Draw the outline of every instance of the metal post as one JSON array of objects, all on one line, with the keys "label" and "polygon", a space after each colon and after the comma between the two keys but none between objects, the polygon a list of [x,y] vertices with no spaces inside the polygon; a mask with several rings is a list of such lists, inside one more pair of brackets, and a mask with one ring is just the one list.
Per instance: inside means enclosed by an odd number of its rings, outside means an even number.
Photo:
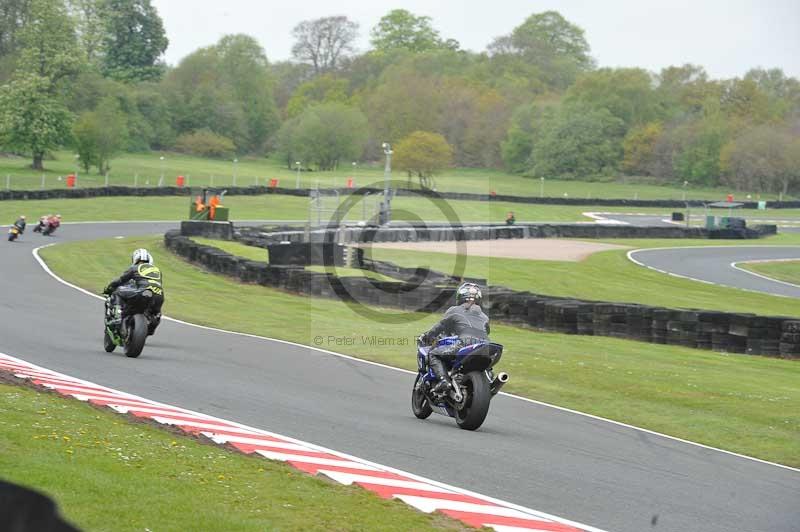
[{"label": "metal post", "polygon": [[161,174],[160,179],[158,185],[160,188],[163,184],[164,178],[164,160],[165,160],[164,156],[160,156],[161,166]]},{"label": "metal post", "polygon": [[236,187],[237,179],[237,166],[238,160],[236,157],[233,161],[233,181],[232,186]]},{"label": "metal post", "polygon": [[109,184],[109,180],[108,173],[107,171],[105,174],[105,188],[108,188]]},{"label": "metal post", "polygon": [[388,224],[391,220],[391,189],[390,185],[391,165],[391,156],[393,152],[389,143],[385,142],[382,145],[386,157],[384,173],[384,210],[383,223]]},{"label": "metal post", "polygon": [[540,181],[540,197],[543,197],[544,186],[544,182],[545,178],[541,176]]},{"label": "metal post", "polygon": [[296,161],[295,163],[296,167],[296,189],[300,189],[300,166],[301,162],[300,161]]}]

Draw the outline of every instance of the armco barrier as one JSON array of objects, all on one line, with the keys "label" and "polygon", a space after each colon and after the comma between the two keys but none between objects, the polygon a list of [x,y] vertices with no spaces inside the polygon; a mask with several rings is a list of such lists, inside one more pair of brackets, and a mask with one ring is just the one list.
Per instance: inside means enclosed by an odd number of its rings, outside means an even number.
[{"label": "armco barrier", "polygon": [[[452,200],[475,201],[495,201],[513,203],[585,206],[683,208],[688,205],[692,207],[703,207],[711,200],[649,200],[586,198],[540,197],[467,193],[409,189],[395,189],[396,196],[426,196]],[[191,195],[191,188],[174,186],[148,187],[109,186],[105,187],[33,190],[8,190],[0,191],[0,200],[54,199],[117,196],[156,196]],[[259,195],[274,194],[298,196],[309,196],[312,189],[300,189],[260,186],[221,186],[217,187],[227,189],[227,195]],[[322,194],[380,194],[383,188],[337,188],[335,189],[322,189]],[[800,208],[800,201],[766,201],[766,207],[771,209]],[[759,201],[744,201],[741,208],[746,209],[757,209]]]},{"label": "armco barrier", "polygon": [[[662,308],[643,305],[579,300],[542,295],[493,286],[484,290],[484,311],[495,321],[569,334],[582,334],[605,336],[719,351],[800,359],[800,318],[768,317],[751,314],[736,314],[713,311]],[[455,288],[438,286],[432,283],[385,282],[380,283],[362,278],[338,278],[331,274],[310,272],[301,267],[271,265],[234,256],[213,247],[200,245],[178,231],[170,231],[165,234],[165,246],[178,255],[213,272],[229,276],[240,281],[278,288],[305,295],[345,300],[355,299],[369,305],[399,308],[405,310],[419,310],[422,302],[427,302],[424,311],[439,312],[453,304]]]}]

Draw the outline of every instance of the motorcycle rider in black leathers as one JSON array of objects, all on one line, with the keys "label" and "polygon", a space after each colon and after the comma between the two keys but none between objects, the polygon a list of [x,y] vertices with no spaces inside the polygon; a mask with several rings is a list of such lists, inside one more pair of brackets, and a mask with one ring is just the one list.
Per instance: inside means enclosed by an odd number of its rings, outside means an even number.
[{"label": "motorcycle rider in black leathers", "polygon": [[26,226],[26,219],[25,215],[20,215],[20,217],[15,221],[14,225],[19,231],[20,235],[24,233]]},{"label": "motorcycle rider in black leathers", "polygon": [[117,328],[122,320],[122,302],[125,298],[126,291],[134,291],[144,288],[150,289],[153,294],[147,316],[149,325],[148,334],[152,335],[160,322],[161,316],[161,310],[164,300],[164,293],[162,283],[162,275],[160,269],[153,265],[152,255],[145,249],[138,249],[132,253],[132,265],[118,278],[113,281],[104,289],[103,294],[111,296],[107,303],[106,310],[106,316],[110,325]]},{"label": "motorcycle rider in black leathers", "polygon": [[442,359],[448,359],[457,353],[463,346],[487,340],[490,330],[488,317],[482,310],[480,306],[482,296],[479,286],[473,283],[463,283],[457,290],[455,306],[449,308],[442,319],[428,331],[419,337],[420,341],[425,344],[433,342],[438,336],[458,336],[458,340],[455,344],[433,347],[428,354],[428,363],[439,381],[432,390],[436,394],[444,393],[451,387]]}]

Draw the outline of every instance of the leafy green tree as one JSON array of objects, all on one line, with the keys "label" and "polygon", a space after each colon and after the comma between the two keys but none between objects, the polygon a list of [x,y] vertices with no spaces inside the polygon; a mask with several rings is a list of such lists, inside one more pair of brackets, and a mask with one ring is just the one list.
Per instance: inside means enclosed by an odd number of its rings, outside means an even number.
[{"label": "leafy green tree", "polygon": [[506,168],[515,173],[522,173],[529,169],[532,164],[530,160],[535,138],[540,127],[540,119],[543,112],[537,104],[532,103],[518,107],[513,114],[505,138],[501,144],[503,162]]},{"label": "leafy green tree", "polygon": [[77,73],[81,65],[73,25],[62,0],[29,0],[26,23],[18,33],[18,56],[12,81],[0,88],[3,103],[0,107],[0,134],[6,147],[32,155],[32,167],[39,170],[43,168],[43,160],[45,153],[67,140],[69,136],[72,116],[66,107],[62,95],[63,81]]},{"label": "leafy green tree", "polygon": [[618,69],[604,68],[587,73],[582,74],[568,90],[565,97],[565,104],[608,109],[612,114],[624,121],[627,127],[643,124],[658,118],[661,110],[658,97],[653,88],[653,80],[646,70],[635,68],[622,68]]},{"label": "leafy green tree", "polygon": [[415,131],[400,141],[394,148],[394,160],[396,167],[408,173],[410,183],[411,175],[417,175],[421,188],[431,188],[433,176],[452,164],[453,149],[442,135],[436,133],[421,131]]},{"label": "leafy green tree", "polygon": [[696,114],[701,112],[706,102],[713,100],[720,100],[722,89],[719,83],[709,79],[705,70],[700,66],[689,64],[685,64],[681,66],[672,66],[662,69],[658,76],[658,86],[656,90],[664,108],[665,117],[676,118],[690,114]]},{"label": "leafy green tree", "polygon": [[381,84],[365,97],[364,108],[369,120],[373,138],[377,145],[385,141],[394,144],[414,131],[438,131],[443,103],[448,96],[442,89],[441,80],[436,77],[421,76],[406,64],[387,69],[383,76]]},{"label": "leafy green tree", "polygon": [[584,36],[584,30],[568,21],[555,10],[531,15],[524,23],[514,29],[511,34],[496,38],[488,48],[492,55],[514,55],[522,57],[541,71],[543,77],[550,86],[563,89],[569,86],[580,72],[591,70],[594,66],[594,62],[590,55],[590,47]]},{"label": "leafy green tree", "polygon": [[215,133],[207,129],[203,129],[194,132],[182,134],[177,140],[175,145],[175,149],[180,152],[187,153],[203,157],[218,158],[229,158],[235,154],[235,145],[231,140]]},{"label": "leafy green tree", "polygon": [[64,79],[77,74],[82,65],[74,27],[62,0],[31,0],[28,22],[19,33],[19,56],[16,73],[37,75],[48,82],[45,89],[49,94],[54,95],[60,87],[57,85]]},{"label": "leafy green tree", "polygon": [[529,173],[536,177],[542,177],[568,179],[583,179],[614,175],[623,155],[621,141],[625,131],[624,122],[605,109],[565,107],[544,122],[541,134],[534,144],[532,155],[533,166]]},{"label": "leafy green tree", "polygon": [[18,77],[0,88],[0,144],[11,150],[32,154],[32,169],[43,170],[43,158],[47,152],[68,140],[73,117],[61,100],[53,97],[49,90],[50,80],[34,74],[26,74]]},{"label": "leafy green tree", "polygon": [[168,45],[168,40],[163,26],[163,22],[150,0],[104,0],[104,17],[106,21],[106,28],[103,45],[104,52],[103,61],[103,71],[108,76],[125,81],[153,80],[161,77],[164,67],[159,62]]},{"label": "leafy green tree", "polygon": [[237,35],[224,37],[217,45],[201,49],[183,59],[179,65],[168,73],[163,84],[174,118],[174,128],[178,134],[206,129],[233,140],[239,153],[260,151],[264,149],[265,143],[278,127],[278,117],[272,93],[272,81],[269,74],[267,59],[259,45],[250,36]]},{"label": "leafy green tree", "polygon": [[653,122],[631,128],[626,135],[623,141],[623,146],[624,156],[621,167],[624,172],[630,175],[645,175],[649,174],[656,143],[662,133],[662,124],[659,122]]},{"label": "leafy green tree", "polygon": [[748,129],[722,149],[721,162],[725,183],[741,190],[767,191],[780,192],[785,195],[794,187],[800,187],[800,137],[787,129],[764,125]]},{"label": "leafy green tree", "polygon": [[720,159],[722,148],[729,139],[729,125],[724,116],[718,113],[712,113],[706,116],[683,125],[679,134],[683,137],[680,148],[674,151],[672,157],[674,173],[679,180],[701,185],[714,186],[718,184],[721,176]]},{"label": "leafy green tree", "polygon": [[358,24],[348,19],[344,16],[330,16],[301,22],[291,31],[296,41],[292,48],[292,55],[298,61],[310,63],[313,67],[315,74],[331,71],[336,69],[342,59],[354,51],[354,42],[358,34]]},{"label": "leafy green tree", "polygon": [[371,44],[378,51],[385,52],[396,49],[405,49],[415,53],[424,52],[442,48],[453,49],[458,49],[460,45],[455,41],[451,39],[443,41],[438,32],[433,27],[429,16],[417,16],[404,9],[395,9],[382,17],[378,23],[371,31]]},{"label": "leafy green tree", "polygon": [[88,63],[99,68],[101,59],[104,54],[104,44],[106,28],[106,21],[105,0],[67,0],[70,12],[74,19],[79,42]]},{"label": "leafy green tree", "polygon": [[364,115],[358,110],[337,102],[315,105],[294,119],[286,122],[278,134],[280,140],[279,150],[284,156],[288,153],[306,165],[315,165],[321,170],[329,170],[335,168],[339,161],[357,159],[363,151],[367,136],[367,121]]},{"label": "leafy green tree", "polygon": [[73,130],[80,163],[88,173],[90,166],[96,166],[99,174],[106,174],[110,169],[110,160],[127,146],[128,138],[127,116],[122,111],[119,103],[115,97],[105,97],[99,104],[96,110],[83,114],[76,123]]},{"label": "leafy green tree", "polygon": [[4,0],[0,5],[0,57],[7,56],[11,54],[17,50],[19,34],[20,29],[25,26],[30,14],[30,0]]},{"label": "leafy green tree", "polygon": [[324,74],[302,84],[295,90],[287,104],[286,113],[290,118],[301,114],[305,109],[314,104],[336,102],[347,104],[349,100],[348,93],[348,83],[347,79],[339,78],[329,74]]}]

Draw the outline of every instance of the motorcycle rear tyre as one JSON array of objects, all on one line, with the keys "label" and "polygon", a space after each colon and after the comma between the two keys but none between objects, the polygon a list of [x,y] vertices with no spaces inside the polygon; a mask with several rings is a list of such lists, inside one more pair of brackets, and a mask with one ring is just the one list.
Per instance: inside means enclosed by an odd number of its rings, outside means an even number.
[{"label": "motorcycle rear tyre", "polygon": [[475,430],[481,426],[487,416],[491,397],[490,385],[483,371],[473,371],[465,375],[464,383],[467,389],[467,398],[466,403],[463,409],[456,411],[455,419],[459,427],[465,430]]},{"label": "motorcycle rear tyre", "polygon": [[109,335],[108,331],[104,327],[104,350],[108,353],[114,352],[116,345],[113,341]]},{"label": "motorcycle rear tyre", "polygon": [[417,418],[422,419],[428,418],[432,413],[432,409],[427,398],[421,388],[421,376],[418,373],[412,391],[411,401],[412,411]]},{"label": "motorcycle rear tyre", "polygon": [[146,318],[141,314],[137,314],[133,316],[132,329],[129,334],[128,341],[125,346],[125,354],[127,357],[134,358],[138,357],[142,351],[147,337],[148,327]]}]

